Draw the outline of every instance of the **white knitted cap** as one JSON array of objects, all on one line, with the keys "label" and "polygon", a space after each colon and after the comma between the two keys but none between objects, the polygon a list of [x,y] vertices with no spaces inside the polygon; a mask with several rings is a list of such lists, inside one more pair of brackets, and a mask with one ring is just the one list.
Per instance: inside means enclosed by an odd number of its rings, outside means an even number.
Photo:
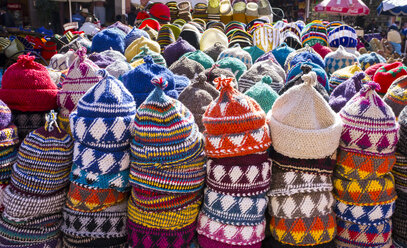
[{"label": "white knitted cap", "polygon": [[270,128],[273,141],[273,146],[276,151],[284,155],[292,158],[307,159],[317,159],[326,157],[332,155],[338,147],[343,124],[341,118],[330,107],[320,94],[313,87],[317,82],[317,76],[315,72],[311,72],[301,77],[304,82],[303,84],[292,87],[277,99],[267,117]]}]

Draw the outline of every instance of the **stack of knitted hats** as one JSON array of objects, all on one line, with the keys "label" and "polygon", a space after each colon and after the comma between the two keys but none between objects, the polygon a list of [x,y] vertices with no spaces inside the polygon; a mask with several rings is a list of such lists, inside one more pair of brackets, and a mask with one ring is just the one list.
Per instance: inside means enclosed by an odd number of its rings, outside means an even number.
[{"label": "stack of knitted hats", "polygon": [[393,221],[393,238],[394,244],[397,248],[402,247],[407,247],[407,211],[406,213],[407,205],[407,108],[404,108],[401,113],[398,119],[400,126],[399,136],[399,141],[397,145],[396,156],[396,162],[394,165],[392,172],[395,178],[395,184],[397,192],[398,197],[395,204],[395,209],[392,221]]},{"label": "stack of knitted hats", "polygon": [[13,166],[10,185],[5,188],[4,195],[4,211],[0,220],[0,247],[57,247],[62,219],[62,215],[61,211],[66,198],[66,187],[69,183],[69,173],[72,162],[73,143],[71,137],[57,126],[57,119],[56,115],[53,111],[47,116],[45,126],[38,129],[28,134],[22,143],[19,150],[17,161]]},{"label": "stack of knitted hats", "polygon": [[273,148],[270,155],[273,160],[272,179],[271,188],[269,192],[269,212],[272,217],[270,224],[271,234],[278,243],[294,246],[301,246],[334,247],[333,240],[336,233],[336,222],[332,207],[334,202],[331,177],[335,164],[336,150],[339,145],[339,141],[342,128],[342,122],[338,115],[334,113],[324,98],[312,87],[317,84],[316,74],[312,71],[302,76],[303,84],[294,86],[277,99],[268,115],[269,124],[273,141]]},{"label": "stack of knitted hats", "polygon": [[6,187],[9,183],[11,174],[12,166],[17,158],[17,150],[15,146],[18,142],[17,128],[11,121],[12,116],[11,111],[4,102],[0,100],[0,212],[4,211],[3,210],[3,193]]},{"label": "stack of knitted hats", "polygon": [[75,109],[77,104],[79,100],[87,91],[89,89],[98,82],[100,78],[97,74],[97,72],[100,68],[90,60],[86,56],[86,48],[81,48],[76,52],[77,58],[70,67],[62,86],[62,89],[58,92],[57,101],[59,108],[58,123],[61,128],[70,133],[69,120],[69,114]]},{"label": "stack of knitted hats", "polygon": [[196,228],[196,220],[202,200],[202,192],[205,176],[204,164],[205,160],[203,150],[204,144],[202,136],[192,114],[181,102],[165,95],[164,90],[168,83],[164,78],[154,78],[151,83],[156,87],[137,110],[134,125],[133,134],[134,138],[131,143],[131,159],[130,182],[132,190],[128,205],[128,217],[129,246],[134,247],[188,247],[194,237]]},{"label": "stack of knitted hats", "polygon": [[243,246],[241,247],[261,247],[261,242],[265,237],[265,229],[266,225],[265,214],[267,203],[265,194],[270,184],[271,161],[268,159],[267,150],[271,143],[269,129],[266,123],[266,115],[257,102],[233,88],[232,78],[217,78],[215,81],[221,89],[220,96],[209,105],[203,117],[203,123],[206,129],[205,134],[205,150],[209,160],[207,164],[207,188],[205,189],[204,206],[198,218],[198,242],[202,248]]},{"label": "stack of knitted hats", "polygon": [[45,121],[44,117],[47,111],[57,108],[56,99],[58,90],[56,85],[52,81],[46,68],[42,65],[34,61],[35,57],[27,55],[21,55],[16,63],[10,66],[3,75],[1,83],[0,98],[12,111],[12,121],[18,128],[18,135],[21,142],[28,133],[44,125]]},{"label": "stack of knitted hats", "polygon": [[64,235],[64,247],[126,247],[127,239],[125,224],[127,216],[127,208],[126,199],[129,188],[128,181],[130,158],[129,146],[131,134],[131,129],[136,109],[134,99],[121,82],[109,75],[105,70],[98,71],[103,79],[93,87],[79,100],[77,108],[70,116],[72,134],[75,140],[74,149],[73,165],[70,177],[71,182],[63,215],[64,221],[62,228]]},{"label": "stack of knitted hats", "polygon": [[338,247],[354,248],[359,247],[391,247],[392,242],[391,237],[392,226],[391,217],[393,213],[396,197],[394,178],[390,172],[396,159],[394,154],[398,140],[398,133],[399,127],[393,112],[389,106],[379,97],[375,91],[379,87],[375,82],[370,82],[363,87],[342,109],[339,113],[344,123],[334,177],[334,195],[337,200],[335,210],[337,217],[338,231],[336,242]]}]

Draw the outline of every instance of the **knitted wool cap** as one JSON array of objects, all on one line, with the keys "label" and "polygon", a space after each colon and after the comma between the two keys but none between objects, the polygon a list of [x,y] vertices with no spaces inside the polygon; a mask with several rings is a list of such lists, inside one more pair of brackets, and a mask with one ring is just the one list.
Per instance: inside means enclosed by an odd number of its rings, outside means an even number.
[{"label": "knitted wool cap", "polygon": [[12,123],[13,123],[17,126],[17,130],[19,139],[19,142],[22,142],[25,137],[31,132],[45,125],[45,120],[44,116],[45,116],[47,112],[46,111],[42,112],[28,112],[12,111]]},{"label": "knitted wool cap", "polygon": [[407,82],[407,76],[402,76],[398,78],[390,85],[390,86],[386,94],[383,99],[392,109],[395,114],[397,118],[401,112],[407,104],[406,100],[407,98],[406,92]]},{"label": "knitted wool cap", "polygon": [[265,54],[265,52],[256,46],[246,46],[248,47],[244,47],[243,50],[249,53],[252,59],[252,63],[254,64],[256,60],[260,57]]},{"label": "knitted wool cap", "polygon": [[221,68],[222,69],[226,69],[231,72],[232,72],[237,81],[238,80],[241,79],[240,78],[247,69],[247,67],[241,60],[234,58],[230,58],[228,57],[216,62],[217,67]]},{"label": "knitted wool cap", "polygon": [[271,87],[272,83],[272,78],[268,76],[264,76],[261,81],[258,82],[247,90],[245,94],[253,98],[261,107],[265,112],[266,113],[268,113],[275,101],[279,96],[277,92]]},{"label": "knitted wool cap", "polygon": [[330,53],[331,51],[332,53],[332,50],[326,46],[321,45],[320,43],[317,43],[311,47],[324,59],[326,55]]},{"label": "knitted wool cap", "polygon": [[366,70],[369,67],[375,64],[380,63],[384,63],[387,61],[381,55],[374,52],[369,53],[365,54],[364,54],[358,57],[358,61],[362,69],[362,70]]},{"label": "knitted wool cap", "polygon": [[232,87],[232,78],[218,78],[214,81],[219,84],[216,86],[221,89],[220,96],[209,105],[203,117],[203,122],[206,129],[205,134],[205,149],[208,156],[220,158],[223,157],[230,157],[246,155],[266,150],[271,142],[268,126],[266,125],[265,114],[258,103],[251,98],[239,92]]},{"label": "knitted wool cap", "polygon": [[387,63],[379,63],[375,64],[365,69],[365,73],[371,78],[373,79],[374,75],[376,72],[378,70],[383,66],[387,65]]},{"label": "knitted wool cap", "polygon": [[205,112],[208,105],[219,96],[219,92],[210,83],[206,81],[207,77],[203,74],[198,75],[196,79],[192,84],[185,88],[179,96],[178,100],[182,103],[191,111],[194,116],[195,121],[198,126],[200,131],[203,132],[204,128],[202,120],[202,116]]},{"label": "knitted wool cap", "polygon": [[11,181],[11,185],[15,188],[25,193],[37,195],[49,195],[58,192],[68,184],[68,176],[72,161],[73,143],[71,137],[64,131],[59,129],[56,123],[56,114],[52,112],[46,118],[48,122],[44,126],[30,133],[24,140],[20,147],[17,161],[14,165]]},{"label": "knitted wool cap", "polygon": [[289,47],[286,43],[282,43],[279,47],[276,48],[271,51],[278,62],[283,68],[285,63],[287,57],[291,52],[295,51],[293,48]]},{"label": "knitted wool cap", "polygon": [[117,78],[119,78],[119,77],[132,69],[131,65],[125,61],[116,61],[106,67],[106,71],[111,75]]},{"label": "knitted wool cap", "polygon": [[322,68],[325,68],[325,64],[323,58],[318,54],[314,52],[308,51],[304,51],[293,56],[291,60],[290,61],[286,60],[286,63],[288,63],[288,69],[290,69],[296,65],[297,63],[301,63],[305,62],[309,60],[314,63],[318,65]]},{"label": "knitted wool cap", "polygon": [[110,57],[114,59],[114,61],[126,61],[126,57],[121,53],[112,49],[111,49],[98,53],[105,57]]},{"label": "knitted wool cap", "polygon": [[196,49],[198,50],[200,49],[200,45],[199,43],[201,36],[201,35],[198,30],[187,29],[183,29],[180,34],[179,37],[186,41]]},{"label": "knitted wool cap", "polygon": [[164,25],[158,32],[157,41],[159,45],[160,43],[161,52],[169,45],[175,42],[177,38],[176,39],[174,32],[173,34],[173,29],[166,25]]},{"label": "knitted wool cap", "polygon": [[2,78],[0,93],[0,100],[7,104],[10,109],[22,111],[47,111],[56,108],[56,97],[58,90],[56,85],[52,81],[46,68],[42,65],[34,61],[35,57],[27,55],[20,55],[17,61],[7,69]]},{"label": "knitted wool cap", "polygon": [[192,80],[193,79],[199,74],[205,70],[205,68],[199,63],[186,57],[182,57],[179,59],[170,66],[169,69],[170,70],[175,74],[179,75],[183,75]]},{"label": "knitted wool cap", "polygon": [[[200,42],[200,49],[201,51],[205,51],[213,46],[214,44],[219,43],[225,47],[228,47],[229,43],[227,37],[223,32],[216,28],[209,28],[202,34]],[[214,59],[215,60],[218,58]]]},{"label": "knitted wool cap", "polygon": [[50,60],[49,65],[52,69],[59,70],[59,71],[66,70],[68,69],[75,59],[75,53],[72,49],[64,54],[59,53],[52,56]]},{"label": "knitted wool cap", "polygon": [[338,47],[340,46],[352,48],[357,46],[357,35],[355,29],[347,25],[342,25],[335,28],[329,32],[328,37],[329,46],[332,47]]},{"label": "knitted wool cap", "polygon": [[141,50],[141,51],[131,59],[130,63],[132,63],[147,56],[151,56],[153,60],[154,63],[162,66],[167,67],[165,59],[163,58],[161,54],[153,51],[149,49],[150,48],[146,45],[145,45],[139,49]]},{"label": "knitted wool cap", "polygon": [[121,79],[125,86],[130,92],[133,96],[136,102],[137,107],[141,105],[150,93],[155,87],[151,84],[151,80],[155,77],[158,76],[162,77],[168,82],[168,86],[165,88],[164,92],[168,95],[174,98],[178,98],[178,94],[175,88],[174,76],[173,73],[164,67],[153,63],[152,57],[148,56],[144,58],[145,63],[124,74]]},{"label": "knitted wool cap", "polygon": [[306,61],[302,63],[298,63],[287,72],[286,83],[287,86],[288,82],[294,80],[302,71],[302,66],[306,66],[311,68],[311,70],[315,72],[317,75],[317,79],[319,83],[316,87],[319,89],[321,85],[325,90],[326,92],[330,92],[329,82],[328,80],[328,76],[323,68],[322,68],[318,65],[314,63],[309,60]]},{"label": "knitted wool cap", "polygon": [[[394,114],[390,107],[378,96],[375,90],[378,86],[376,83],[372,82],[364,86],[345,106],[340,112],[340,115],[344,123],[344,127],[342,133],[340,147],[345,150],[359,153],[377,155],[385,155],[394,153],[398,139],[398,134],[399,126],[396,121]],[[370,130],[376,130],[373,132]]]},{"label": "knitted wool cap", "polygon": [[115,28],[110,28],[101,31],[94,36],[92,40],[92,46],[91,48],[92,52],[100,52],[111,49],[124,53],[125,49],[125,41],[126,33],[125,33],[119,29]]},{"label": "knitted wool cap", "polygon": [[107,67],[108,65],[112,64],[115,60],[113,57],[107,56],[102,55],[104,54],[98,53],[92,53],[88,58],[95,63],[98,67],[103,69]]},{"label": "knitted wool cap", "polygon": [[183,55],[186,53],[190,52],[194,52],[196,49],[186,41],[181,38],[179,38],[176,42],[166,47],[163,53],[163,56],[166,61],[167,65],[170,66]]},{"label": "knitted wool cap", "polygon": [[330,75],[336,71],[345,67],[352,65],[357,62],[358,62],[357,58],[354,54],[347,52],[343,46],[339,46],[339,48],[335,51],[331,52],[325,56],[324,60],[325,64],[325,69],[329,75]]},{"label": "knitted wool cap", "polygon": [[322,60],[323,60],[321,56],[317,53],[315,52],[313,48],[307,45],[305,47],[297,50],[293,52],[288,55],[286,61],[284,65],[284,68],[286,71],[290,69],[289,65],[292,59],[299,54],[304,53],[302,52],[307,52],[314,53],[316,56]]},{"label": "knitted wool cap", "polygon": [[266,61],[256,62],[250,69],[243,73],[238,82],[238,88],[240,92],[244,93],[252,86],[257,82],[261,81],[264,76],[269,76],[272,78],[271,87],[277,92],[283,87],[284,83],[285,76],[286,76],[284,71],[279,64],[277,64],[270,60]]},{"label": "knitted wool cap", "polygon": [[238,59],[244,63],[249,70],[252,65],[252,59],[249,53],[245,51],[238,45],[234,46],[236,47],[226,49],[221,53],[220,53],[218,58],[217,61],[219,61],[225,58],[234,58]]},{"label": "knitted wool cap", "polygon": [[169,7],[162,3],[154,3],[150,9],[149,12],[152,17],[157,20],[161,23],[165,23],[171,20],[170,17],[170,12]]},{"label": "knitted wool cap", "polygon": [[134,41],[141,37],[150,38],[147,32],[142,29],[139,29],[135,27],[133,27],[133,29],[126,35],[125,40],[125,46],[126,48]]},{"label": "knitted wool cap", "polygon": [[302,43],[298,35],[291,31],[287,30],[281,32],[281,42],[283,42],[287,44],[290,47],[296,50],[302,48]]},{"label": "knitted wool cap", "polygon": [[[355,64],[341,69],[334,72],[331,76],[329,80],[329,84],[331,91],[344,82],[352,77],[357,73],[359,72],[363,72],[363,71],[356,62]],[[365,78],[362,79],[362,83],[365,84],[371,81],[371,80],[366,74]]]},{"label": "knitted wool cap", "polygon": [[62,88],[58,93],[57,103],[60,108],[60,115],[63,117],[68,117],[70,113],[74,110],[79,100],[86,92],[90,88],[100,80],[100,76],[96,73],[101,69],[86,57],[86,49],[82,48],[76,52],[78,57],[71,66],[63,83]]},{"label": "knitted wool cap", "polygon": [[199,50],[197,50],[197,51],[185,53],[183,56],[187,57],[190,59],[195,61],[199,63],[206,69],[211,68],[215,63],[213,59],[210,56],[203,52]]},{"label": "knitted wool cap", "polygon": [[156,53],[160,53],[161,52],[160,45],[156,42],[143,36],[133,41],[126,49],[124,53],[125,56],[128,62],[132,61],[133,58],[141,52],[143,52],[142,47],[146,46],[152,51]]},{"label": "knitted wool cap", "polygon": [[[142,28],[140,27],[142,26],[138,27],[148,33],[149,36],[151,40],[155,41],[157,40],[158,32],[153,28],[152,28],[148,25],[147,25]],[[143,23],[146,21],[151,21],[147,19],[148,20],[143,21]],[[154,21],[156,22],[155,19]]]},{"label": "knitted wool cap", "polygon": [[[407,125],[407,108],[404,108],[401,112],[398,119],[399,120],[400,128],[399,132],[400,138],[397,145],[397,149],[399,153],[403,154],[407,154],[407,139],[404,137],[406,137]],[[396,162],[402,164],[402,158],[400,158],[399,161]]]},{"label": "knitted wool cap", "polygon": [[219,42],[217,42],[212,45],[213,46],[208,47],[206,50],[202,51],[213,59],[213,61],[216,61],[220,53],[221,53],[228,48],[221,43]]},{"label": "knitted wool cap", "polygon": [[[278,98],[274,104],[272,110],[268,114],[268,119],[272,136],[275,140],[273,142],[273,146],[276,151],[284,155],[289,157],[306,159],[319,158],[323,158],[332,154],[337,149],[342,128],[342,122],[339,117],[331,109],[328,104],[314,88],[317,83],[316,72],[310,72],[302,76],[304,82],[302,85],[294,86]],[[298,122],[298,118],[304,121]]]},{"label": "knitted wool cap", "polygon": [[253,35],[253,45],[257,46],[265,52],[267,53],[268,52],[279,46],[281,41],[280,38],[280,30],[271,26],[271,25],[267,23],[265,24],[261,24],[254,30]]},{"label": "knitted wool cap", "polygon": [[391,64],[385,65],[379,68],[375,74],[372,80],[380,85],[380,89],[377,89],[378,93],[385,94],[392,83],[398,78],[407,75],[407,67],[403,65],[404,64],[400,62],[396,62]]},{"label": "knitted wool cap", "polygon": [[4,102],[0,100],[0,147],[5,147],[13,145],[17,143],[18,143],[17,128],[11,121],[12,117],[11,111],[8,107]]},{"label": "knitted wool cap", "polygon": [[[139,107],[136,115],[133,133],[134,138],[131,144],[131,151],[134,159],[133,163],[139,166],[147,166],[161,168],[169,168],[175,164],[187,163],[196,159],[202,153],[203,147],[203,141],[201,135],[198,130],[198,126],[194,122],[194,118],[191,112],[180,102],[165,95],[164,90],[168,83],[164,78],[152,79],[152,84],[155,88],[143,104]],[[152,134],[157,133],[157,135]]]},{"label": "knitted wool cap", "polygon": [[329,97],[329,104],[334,111],[338,113],[346,104],[349,100],[361,90],[362,86],[362,81],[364,77],[365,79],[365,74],[362,72],[357,72],[356,74],[342,83],[334,89]]},{"label": "knitted wool cap", "polygon": [[107,27],[107,29],[111,29],[115,28],[120,30],[126,34],[127,34],[132,31],[131,27],[128,26],[119,21],[118,21],[113,24]]}]

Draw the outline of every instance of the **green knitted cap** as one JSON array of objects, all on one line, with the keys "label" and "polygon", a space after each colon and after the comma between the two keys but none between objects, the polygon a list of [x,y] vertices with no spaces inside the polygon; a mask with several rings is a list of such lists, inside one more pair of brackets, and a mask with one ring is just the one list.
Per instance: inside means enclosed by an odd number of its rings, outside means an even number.
[{"label": "green knitted cap", "polygon": [[244,47],[243,50],[248,52],[251,55],[252,59],[252,63],[254,64],[257,59],[264,54],[266,53],[263,50],[256,46],[250,46],[248,47]]},{"label": "green knitted cap", "polygon": [[239,80],[243,73],[247,70],[247,66],[240,60],[236,58],[228,57],[226,57],[217,62],[217,65],[219,65],[219,68],[227,69],[231,70],[233,74],[234,74],[237,81]]},{"label": "green knitted cap", "polygon": [[279,96],[271,87],[272,78],[269,76],[264,76],[261,81],[252,86],[249,90],[245,92],[245,94],[253,98],[261,107],[265,112],[266,113],[268,113],[271,109],[275,101]]},{"label": "green knitted cap", "polygon": [[146,56],[151,56],[153,60],[154,63],[157,64],[167,67],[166,62],[162,55],[151,50],[146,46],[148,45],[144,45],[141,49],[141,53],[140,51],[136,56],[134,56],[130,62],[131,63],[139,59],[141,59],[145,57]]},{"label": "green knitted cap", "polygon": [[189,52],[183,55],[184,56],[199,63],[206,69],[211,68],[215,63],[213,59],[205,53],[200,50],[197,50],[193,52]]}]

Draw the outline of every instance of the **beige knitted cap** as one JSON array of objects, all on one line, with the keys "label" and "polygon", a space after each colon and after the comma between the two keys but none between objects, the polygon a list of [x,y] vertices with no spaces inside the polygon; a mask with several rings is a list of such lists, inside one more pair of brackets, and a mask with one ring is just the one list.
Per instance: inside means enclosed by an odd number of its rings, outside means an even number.
[{"label": "beige knitted cap", "polygon": [[277,99],[268,115],[268,120],[273,140],[273,146],[276,151],[288,157],[303,159],[314,159],[323,158],[334,153],[338,146],[342,129],[342,123],[341,119],[330,107],[320,94],[312,87],[317,83],[317,77],[315,72],[311,72],[302,76],[303,84],[292,87]]}]

